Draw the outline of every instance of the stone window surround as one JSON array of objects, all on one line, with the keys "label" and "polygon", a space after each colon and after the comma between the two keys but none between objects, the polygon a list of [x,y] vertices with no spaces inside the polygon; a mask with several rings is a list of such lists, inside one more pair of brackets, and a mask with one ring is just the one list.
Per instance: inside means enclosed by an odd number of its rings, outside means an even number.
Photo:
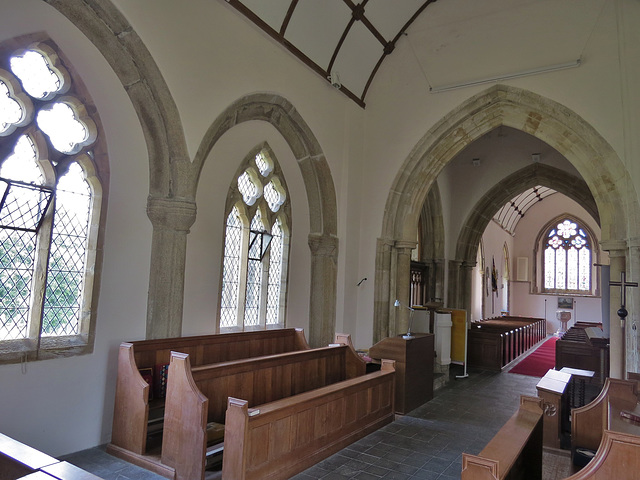
[{"label": "stone window surround", "polygon": [[595,234],[585,221],[573,214],[565,213],[555,217],[544,225],[540,230],[534,244],[533,259],[533,271],[531,289],[532,293],[540,293],[552,295],[595,296],[600,296],[600,269],[592,266],[590,270],[590,290],[587,292],[583,291],[563,290],[545,290],[544,285],[544,253],[547,236],[549,230],[563,220],[568,219],[576,223],[586,233],[589,244],[589,249],[591,253],[591,264],[600,264],[600,254]]},{"label": "stone window surround", "polygon": [[[93,353],[94,348],[100,279],[102,268],[102,256],[106,218],[107,196],[102,192],[108,192],[109,170],[107,151],[99,115],[86,87],[70,62],[52,39],[42,32],[10,39],[0,44],[0,56],[6,59],[17,50],[39,43],[59,57],[71,79],[71,88],[64,94],[78,100],[86,111],[91,111],[91,119],[95,124],[97,133],[96,140],[89,148],[92,158],[87,155],[84,150],[73,156],[80,164],[92,191],[92,209],[88,229],[87,257],[85,267],[84,290],[79,329],[79,334],[75,335],[44,337],[40,338],[39,331],[34,330],[33,326],[41,321],[34,322],[32,313],[32,327],[27,339],[7,340],[0,342],[0,363],[5,364],[73,356]],[[32,296],[43,297],[45,287],[44,282],[37,282],[33,287]],[[53,219],[51,214],[47,213],[49,225]],[[45,145],[39,150],[47,151]],[[39,143],[45,140],[35,138]]]},{"label": "stone window surround", "polygon": [[[280,219],[283,239],[282,250],[282,276],[280,296],[279,321],[277,325],[266,325],[264,316],[260,318],[260,325],[251,329],[278,328],[284,328],[286,321],[286,306],[288,275],[288,265],[291,225],[291,206],[290,197],[285,178],[276,157],[266,141],[251,150],[241,163],[235,174],[227,196],[224,219],[223,237],[226,237],[226,226],[227,218],[234,206],[241,202],[244,206],[241,210],[241,216],[245,217],[242,222],[244,230],[248,230],[252,215],[246,215],[248,209],[237,184],[238,177],[251,166],[253,159],[261,152],[265,152],[271,161],[273,166],[263,183],[268,183],[273,177],[277,178],[286,194],[286,199],[276,212],[272,212],[267,205],[266,199],[262,198],[263,206],[262,211],[267,211],[266,223],[272,226],[276,218]],[[223,329],[220,325],[220,316],[217,320],[217,331],[240,331],[248,329],[239,324],[241,319],[237,319],[238,323],[236,327]],[[240,273],[240,292],[246,291],[246,274]],[[218,296],[218,312],[221,312],[222,298],[222,286]],[[223,241],[222,259],[220,264],[224,266],[224,248],[225,242]],[[223,285],[223,272],[221,267],[220,284]],[[267,286],[265,282],[262,287],[265,293]],[[241,263],[246,263],[246,258],[241,258]],[[241,297],[238,303],[243,303]],[[243,249],[243,254],[247,252]]]}]

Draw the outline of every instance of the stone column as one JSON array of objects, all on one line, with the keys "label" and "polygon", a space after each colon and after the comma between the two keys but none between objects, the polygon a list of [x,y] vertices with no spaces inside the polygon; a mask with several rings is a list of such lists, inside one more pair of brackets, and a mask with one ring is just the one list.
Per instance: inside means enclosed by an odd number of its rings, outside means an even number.
[{"label": "stone column", "polygon": [[459,308],[466,310],[467,314],[467,318],[471,318],[472,280],[472,275],[475,265],[464,261],[460,267],[460,283],[462,290],[460,293],[460,299]]},{"label": "stone column", "polygon": [[[626,358],[626,369],[624,373],[633,372],[640,372],[640,363],[639,341],[640,323],[639,319],[640,309],[640,287],[635,288],[629,288],[627,291],[627,310],[630,312],[627,318],[626,339],[627,351]],[[629,243],[629,258],[627,274],[627,281],[640,283],[640,238],[634,238]]]},{"label": "stone column", "polygon": [[[621,322],[617,312],[621,305],[621,288],[614,287],[610,289],[610,306],[609,319],[603,319],[603,321],[610,321],[610,377],[618,379],[624,378],[625,374],[625,329],[625,325]],[[621,277],[621,273],[626,270],[626,261],[625,250],[620,249],[614,250],[609,250],[610,264],[610,277],[611,281],[619,281]]]},{"label": "stone column", "polygon": [[396,241],[394,246],[397,258],[396,263],[396,281],[395,298],[389,299],[393,304],[397,298],[401,303],[401,306],[396,308],[396,321],[395,332],[390,332],[390,335],[397,335],[406,333],[408,329],[410,310],[410,294],[411,272],[411,252],[416,246],[418,242],[404,241]]},{"label": "stone column", "polygon": [[389,336],[390,309],[392,308],[392,302],[390,302],[391,292],[390,284],[391,276],[391,254],[393,246],[393,240],[378,238],[377,241],[375,273],[375,291],[374,295],[375,301],[374,307],[373,344]]},{"label": "stone column", "polygon": [[309,343],[313,348],[326,346],[333,342],[335,333],[336,313],[338,238],[331,235],[310,234],[308,240],[311,252],[311,284],[309,330]]},{"label": "stone column", "polygon": [[162,198],[149,196],[147,207],[147,214],[153,226],[151,253],[150,280],[148,298],[146,338],[151,339],[181,336],[184,295],[184,286],[186,251],[187,235],[196,217],[196,203],[188,199]]},{"label": "stone column", "polygon": [[456,260],[449,260],[448,267],[449,272],[448,277],[448,292],[446,305],[450,308],[460,308],[461,303],[460,296],[462,288],[461,287],[461,273],[462,261]]}]

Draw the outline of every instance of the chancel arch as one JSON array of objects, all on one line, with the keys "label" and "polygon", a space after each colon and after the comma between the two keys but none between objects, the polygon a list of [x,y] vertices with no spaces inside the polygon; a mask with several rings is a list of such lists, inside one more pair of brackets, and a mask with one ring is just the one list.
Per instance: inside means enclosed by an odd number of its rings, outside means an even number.
[{"label": "chancel arch", "polygon": [[[543,141],[560,153],[577,169],[593,198],[600,222],[603,249],[610,252],[612,278],[624,271],[629,249],[637,248],[638,224],[627,220],[637,218],[640,211],[637,201],[622,201],[637,198],[627,171],[615,151],[595,129],[577,114],[560,104],[529,91],[504,85],[496,85],[470,98],[445,116],[425,134],[402,165],[391,187],[386,204],[381,236],[378,242],[376,256],[376,294],[374,312],[374,341],[401,331],[390,324],[389,300],[404,291],[403,284],[409,281],[409,272],[403,271],[401,262],[391,263],[396,249],[414,237],[422,207],[429,190],[444,166],[467,146],[488,132],[502,125],[523,131]],[[455,258],[450,260],[448,285],[455,287],[453,292],[449,291],[447,306],[469,309],[471,280],[470,273],[476,261],[476,251],[482,231],[480,225],[487,224],[495,210],[479,210],[480,203],[496,201],[484,197],[471,214],[461,231],[457,245]],[[623,368],[623,361],[612,361],[612,374],[621,377]],[[621,332],[619,338],[612,338],[612,349],[621,347],[624,338]],[[620,300],[612,298],[612,305],[616,305]]]}]

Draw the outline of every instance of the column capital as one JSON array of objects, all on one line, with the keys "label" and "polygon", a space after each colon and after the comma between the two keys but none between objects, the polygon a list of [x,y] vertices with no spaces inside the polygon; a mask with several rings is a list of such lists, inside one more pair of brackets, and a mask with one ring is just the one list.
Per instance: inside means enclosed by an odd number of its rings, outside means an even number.
[{"label": "column capital", "polygon": [[412,241],[398,240],[394,242],[394,247],[399,250],[407,250],[411,251],[417,247],[417,241]]},{"label": "column capital", "polygon": [[309,234],[308,239],[308,243],[313,256],[329,257],[337,261],[338,251],[338,247],[339,241],[337,237],[333,235],[321,234]]},{"label": "column capital", "polygon": [[194,201],[183,198],[157,197],[149,195],[147,203],[147,214],[154,228],[163,228],[188,233],[196,218],[197,208]]},{"label": "column capital", "polygon": [[602,249],[608,252],[610,257],[615,256],[622,256],[626,255],[627,245],[626,241],[622,240],[612,240],[608,241],[599,242]]}]

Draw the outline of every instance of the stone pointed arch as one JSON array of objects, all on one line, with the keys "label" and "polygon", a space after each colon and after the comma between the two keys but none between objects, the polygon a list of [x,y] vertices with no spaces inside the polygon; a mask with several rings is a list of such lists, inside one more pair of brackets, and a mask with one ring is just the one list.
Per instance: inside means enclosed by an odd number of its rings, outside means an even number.
[{"label": "stone pointed arch", "polygon": [[[622,162],[613,149],[599,133],[577,114],[560,104],[529,91],[504,85],[496,85],[470,98],[439,121],[419,141],[401,167],[391,187],[386,204],[381,237],[378,242],[376,257],[376,295],[374,309],[374,342],[386,335],[396,334],[395,323],[390,322],[391,311],[389,299],[405,291],[403,285],[409,281],[409,273],[399,268],[405,263],[397,260],[403,253],[404,244],[412,239],[417,227],[417,220],[429,189],[445,165],[468,145],[493,129],[502,125],[526,132],[547,143],[571,162],[583,178],[596,203],[602,229],[603,244],[619,251],[626,250],[627,240],[638,236],[638,225],[628,220],[638,218],[640,212],[631,180]],[[466,273],[457,278],[450,274],[449,283],[455,282],[466,292],[470,292],[469,272],[472,266],[456,259],[452,268]]]},{"label": "stone pointed arch", "polygon": [[153,226],[150,281],[147,305],[147,339],[181,336],[184,292],[184,267],[186,255],[186,236],[195,219],[196,209],[194,200],[185,195],[181,180],[187,176],[191,164],[182,125],[177,107],[155,61],[142,41],[127,20],[110,0],[94,0],[90,2],[50,2],[50,6],[68,18],[98,49],[120,80],[131,101],[140,122],[147,147],[150,185],[147,212]]},{"label": "stone pointed arch", "polygon": [[248,120],[264,120],[274,125],[285,138],[297,159],[303,174],[309,203],[310,217],[309,245],[312,251],[310,325],[310,343],[324,345],[332,341],[335,324],[338,243],[336,195],[330,170],[318,142],[293,106],[279,95],[260,93],[242,98],[229,107],[210,127],[193,163],[190,159],[178,109],[154,59],[129,22],[110,0],[94,0],[90,2],[54,2],[49,4],[66,17],[94,44],[117,75],[130,98],[141,124],[148,151],[150,187],[147,212],[153,226],[150,281],[147,314],[147,339],[181,336],[184,293],[184,268],[186,256],[186,237],[196,217],[195,193],[200,172],[208,153],[221,134],[233,126]]},{"label": "stone pointed arch", "polygon": [[496,212],[509,201],[519,194],[538,185],[548,187],[572,199],[582,206],[593,218],[600,225],[600,218],[595,200],[585,181],[563,170],[544,164],[534,163],[506,177],[487,192],[478,202],[469,214],[461,229],[456,246],[456,260],[469,263],[474,263],[476,258],[478,245],[487,226]]},{"label": "stone pointed arch", "polygon": [[337,260],[338,250],[337,227],[337,200],[333,181],[328,163],[317,140],[304,120],[291,103],[281,96],[271,93],[255,93],[241,98],[232,104],[211,124],[204,137],[195,156],[192,166],[190,182],[187,189],[189,198],[195,198],[198,180],[205,162],[215,144],[225,132],[246,121],[262,121],[270,123],[282,136],[289,146],[299,165],[306,188],[310,218],[309,244],[311,251],[311,280],[309,341],[312,346],[322,346],[332,342],[335,334],[335,322],[337,287]]}]

